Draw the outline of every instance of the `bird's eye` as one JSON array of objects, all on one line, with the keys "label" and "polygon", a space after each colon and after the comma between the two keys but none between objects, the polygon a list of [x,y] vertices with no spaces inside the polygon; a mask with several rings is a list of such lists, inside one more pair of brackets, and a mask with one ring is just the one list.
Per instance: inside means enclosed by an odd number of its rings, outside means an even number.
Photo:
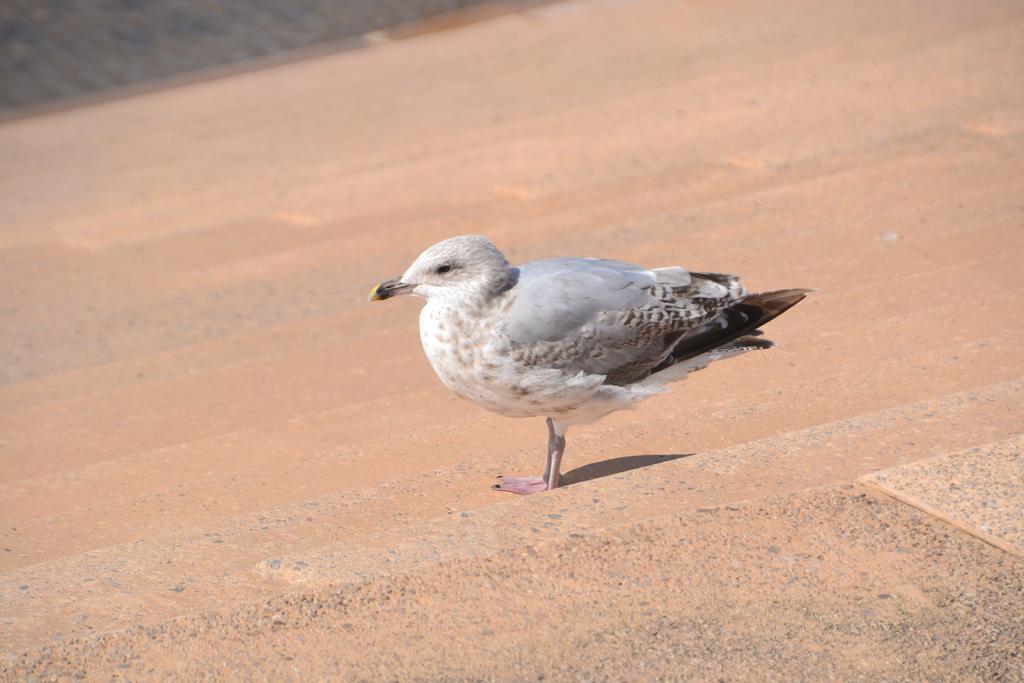
[{"label": "bird's eye", "polygon": [[452,266],[448,264],[440,265],[436,270],[436,274],[446,274],[452,270]]}]

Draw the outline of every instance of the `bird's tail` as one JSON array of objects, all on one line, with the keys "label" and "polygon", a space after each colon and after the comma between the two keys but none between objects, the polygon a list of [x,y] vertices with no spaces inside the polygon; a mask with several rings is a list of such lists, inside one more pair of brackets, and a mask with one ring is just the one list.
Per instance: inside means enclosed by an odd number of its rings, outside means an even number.
[{"label": "bird's tail", "polygon": [[757,338],[760,328],[804,299],[811,289],[788,289],[752,294],[739,303],[726,309],[714,320],[693,331],[678,342],[669,356],[653,370],[652,374],[706,353],[720,349],[748,350],[758,348],[771,348],[772,342]]}]

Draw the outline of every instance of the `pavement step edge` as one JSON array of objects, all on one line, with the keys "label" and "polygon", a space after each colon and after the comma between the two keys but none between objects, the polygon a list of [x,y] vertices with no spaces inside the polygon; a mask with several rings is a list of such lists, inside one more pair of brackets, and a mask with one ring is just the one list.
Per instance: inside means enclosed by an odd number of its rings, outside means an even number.
[{"label": "pavement step edge", "polygon": [[[1024,558],[1024,541],[1019,522],[1012,531],[1004,527],[996,530],[986,523],[986,512],[999,508],[1003,518],[1024,520],[1024,477],[1020,474],[1024,464],[1020,456],[1024,446],[1024,434],[1012,438],[868,474],[858,478],[858,482],[873,490],[897,500],[977,538],[1001,550]],[[963,483],[961,465],[968,464],[971,470],[981,475]],[[951,490],[965,490],[962,496],[950,496]],[[992,486],[993,481],[1001,481],[1005,486]]]},{"label": "pavement step edge", "polygon": [[[6,613],[0,616],[0,641],[8,654],[24,651],[46,638],[61,640],[120,630],[131,623],[159,623],[185,611],[203,611],[323,585],[357,584],[386,575],[406,574],[463,557],[483,560],[503,550],[530,554],[543,544],[589,535],[619,523],[689,514],[704,515],[739,502],[834,483],[849,484],[863,473],[1009,437],[1019,429],[1018,407],[1024,392],[1024,378],[1015,378],[890,408],[572,485],[550,494],[504,501],[406,526],[301,550],[258,551],[239,561],[208,557],[209,538],[198,532],[113,546],[0,574],[0,592],[9,597]],[[252,543],[243,523],[222,530],[226,549],[234,542]],[[167,592],[169,585],[198,571],[206,578],[183,593]],[[810,469],[806,459],[812,450],[817,452]]]},{"label": "pavement step edge", "polygon": [[[496,553],[523,550],[554,539],[584,535],[644,519],[690,512],[707,512],[721,506],[858,479],[871,459],[864,456],[880,449],[901,450],[900,437],[918,434],[921,423],[937,420],[954,423],[965,402],[987,402],[1022,394],[1024,379],[1017,379],[830,423],[638,469],[526,499],[517,499],[457,515],[435,518],[422,523],[289,556],[266,558],[251,568],[258,577],[302,585],[359,582],[385,574],[412,570],[419,566],[462,559],[480,559]],[[807,474],[801,464],[810,449],[828,450],[837,468]],[[732,485],[743,476],[748,481],[774,476],[782,477],[762,490]],[[932,455],[914,443],[908,449],[919,457],[900,455],[895,461],[912,462]],[[871,441],[870,433],[880,434],[879,443]]]}]

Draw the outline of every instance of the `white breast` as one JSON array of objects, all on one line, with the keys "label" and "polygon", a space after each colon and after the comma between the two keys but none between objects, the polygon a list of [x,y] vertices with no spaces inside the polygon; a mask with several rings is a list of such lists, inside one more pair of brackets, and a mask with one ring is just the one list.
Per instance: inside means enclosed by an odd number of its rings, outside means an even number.
[{"label": "white breast", "polygon": [[488,393],[482,385],[480,374],[481,358],[481,335],[479,330],[475,329],[454,308],[430,300],[422,310],[420,318],[420,337],[426,356],[440,379],[450,390],[465,398],[489,407],[485,403]]},{"label": "white breast", "polygon": [[512,357],[510,343],[501,330],[463,315],[459,309],[431,299],[421,312],[420,321],[421,342],[428,359],[439,378],[454,393],[487,409],[503,415],[517,417],[566,415],[577,410],[592,397],[603,381],[603,376],[577,374],[567,375],[562,369],[526,367]]},{"label": "white breast", "polygon": [[420,320],[420,335],[425,354],[439,378],[454,393],[491,411],[510,416],[530,416],[542,414],[536,405],[531,405],[517,389],[516,379],[521,373],[508,353],[508,343],[497,330],[463,315],[457,307],[432,300],[422,309]]}]

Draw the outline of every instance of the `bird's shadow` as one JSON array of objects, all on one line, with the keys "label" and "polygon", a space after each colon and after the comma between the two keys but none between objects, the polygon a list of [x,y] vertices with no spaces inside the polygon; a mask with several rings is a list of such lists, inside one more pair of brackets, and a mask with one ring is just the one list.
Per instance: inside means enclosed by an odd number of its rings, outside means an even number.
[{"label": "bird's shadow", "polygon": [[683,454],[667,454],[622,456],[588,464],[569,471],[561,475],[560,486],[568,486],[657,464],[671,461],[692,456],[693,452]]}]

